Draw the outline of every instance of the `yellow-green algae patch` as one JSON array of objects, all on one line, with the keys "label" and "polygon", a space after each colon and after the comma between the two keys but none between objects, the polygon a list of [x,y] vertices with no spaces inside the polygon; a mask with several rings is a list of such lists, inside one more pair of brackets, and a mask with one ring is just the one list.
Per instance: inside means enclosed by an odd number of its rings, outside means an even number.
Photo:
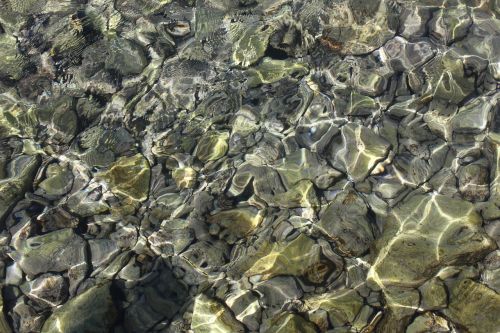
[{"label": "yellow-green algae patch", "polygon": [[425,194],[414,196],[393,209],[386,222],[382,236],[376,241],[378,253],[368,274],[368,282],[375,287],[384,288],[389,286],[418,287],[435,274],[444,266],[454,264],[464,264],[475,261],[496,248],[494,241],[485,233],[482,227],[482,219],[471,203],[461,200],[435,194]]},{"label": "yellow-green algae patch", "polygon": [[142,154],[137,154],[130,157],[121,157],[111,165],[109,169],[98,176],[108,182],[112,192],[117,195],[124,198],[129,198],[133,200],[141,202],[147,199],[149,191],[149,186],[151,174],[149,163]]}]

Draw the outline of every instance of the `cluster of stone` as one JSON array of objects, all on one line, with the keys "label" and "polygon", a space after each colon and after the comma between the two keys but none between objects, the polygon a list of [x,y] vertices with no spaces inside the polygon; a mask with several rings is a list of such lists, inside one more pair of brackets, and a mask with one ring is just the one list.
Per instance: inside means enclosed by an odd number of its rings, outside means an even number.
[{"label": "cluster of stone", "polygon": [[500,323],[500,0],[0,0],[0,333],[148,333],[307,333],[434,332],[495,333]]}]

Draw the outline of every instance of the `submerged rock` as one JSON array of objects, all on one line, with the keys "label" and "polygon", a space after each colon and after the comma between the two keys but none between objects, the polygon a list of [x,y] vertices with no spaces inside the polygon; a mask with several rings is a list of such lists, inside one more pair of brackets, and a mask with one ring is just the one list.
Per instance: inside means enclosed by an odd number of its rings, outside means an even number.
[{"label": "submerged rock", "polygon": [[495,331],[498,327],[499,321],[496,315],[500,309],[500,296],[496,292],[481,284],[469,279],[463,279],[455,283],[450,289],[450,303],[448,308],[442,311],[453,322],[464,328],[471,333],[480,332]]},{"label": "submerged rock", "polygon": [[295,152],[291,153],[276,164],[275,168],[278,172],[283,180],[285,186],[289,188],[291,186],[302,180],[309,180],[314,183],[317,187],[324,189],[331,185],[333,182],[341,177],[341,173],[330,167],[328,165],[324,160],[320,159],[318,155],[306,149],[300,149]]},{"label": "submerged rock", "polygon": [[394,28],[390,21],[391,14],[390,12],[392,8],[384,1],[374,1],[369,3],[365,3],[361,1],[341,1],[332,6],[332,14],[329,21],[326,26],[327,33],[325,37],[332,41],[340,44],[340,52],[344,54],[350,54],[357,55],[369,53],[381,46],[395,34]]},{"label": "submerged rock", "polygon": [[465,199],[472,202],[479,201],[484,201],[489,195],[489,186],[488,182],[489,178],[489,172],[487,168],[478,164],[470,164],[463,167],[459,170],[458,176],[459,186],[459,190],[464,198]]},{"label": "submerged rock", "polygon": [[8,173],[7,171],[8,178],[0,180],[0,221],[2,221],[11,208],[15,205],[17,201],[21,199],[25,192],[30,188],[37,169],[40,164],[40,158],[38,155],[30,156],[23,156],[18,157],[11,162],[8,167]]},{"label": "submerged rock", "polygon": [[461,4],[462,5],[454,6],[445,10],[441,9],[433,15],[433,17],[429,24],[431,30],[430,35],[440,40],[446,44],[450,44],[457,40],[466,36],[469,28],[472,24],[472,20],[469,13],[470,9],[466,6]]},{"label": "submerged rock", "polygon": [[369,247],[373,241],[374,237],[371,224],[367,216],[368,210],[362,198],[354,190],[349,190],[337,194],[327,207],[318,224],[318,228],[323,232],[334,242],[341,253],[348,256],[358,256],[363,254]]},{"label": "submerged rock", "polygon": [[234,314],[236,319],[245,325],[248,329],[257,329],[260,325],[262,319],[260,305],[258,298],[252,291],[245,291],[237,290],[228,297],[225,302]]},{"label": "submerged rock", "polygon": [[407,327],[406,332],[410,333],[445,332],[447,332],[451,329],[446,319],[431,312],[425,312],[425,313],[416,317],[411,324]]},{"label": "submerged rock", "polygon": [[26,286],[21,286],[21,290],[29,297],[36,301],[40,301],[47,304],[51,306],[55,306],[59,305],[65,301],[68,294],[68,286],[66,281],[63,277],[59,275],[47,274],[43,274],[37,278],[32,281],[29,281]]},{"label": "submerged rock", "polygon": [[242,66],[247,67],[253,64],[263,57],[267,48],[269,42],[269,38],[273,31],[268,24],[255,24],[249,26],[240,33],[240,37],[235,42],[233,46],[234,50],[232,56],[234,63]]},{"label": "submerged rock", "polygon": [[32,237],[22,241],[20,245],[16,247],[16,251],[10,255],[20,266],[24,273],[34,276],[38,274],[52,271],[57,272],[64,272],[72,267],[86,263],[86,246],[85,242],[80,236],[76,235],[72,229],[68,228],[51,232],[43,235]]},{"label": "submerged rock", "polygon": [[139,333],[221,332],[338,333],[496,332],[500,266],[500,92],[500,0],[198,0],[0,0],[0,315],[0,332],[98,332]]},{"label": "submerged rock", "polygon": [[268,84],[276,82],[287,77],[299,78],[307,74],[309,70],[307,66],[303,63],[284,60],[276,60],[265,57],[259,65],[254,68],[248,69],[246,73],[248,78],[247,83],[249,87],[254,87],[263,84]]},{"label": "submerged rock", "polygon": [[442,267],[451,264],[464,264],[478,259],[493,250],[496,246],[491,238],[487,236],[481,226],[482,222],[480,215],[476,212],[473,205],[462,200],[449,198],[441,195],[416,195],[402,203],[392,211],[386,222],[383,233],[376,245],[378,253],[368,274],[369,283],[382,289],[389,286],[415,287],[420,285],[434,274]]},{"label": "submerged rock", "polygon": [[43,190],[45,195],[52,196],[58,196],[63,195],[69,192],[72,186],[73,182],[73,175],[70,170],[61,166],[57,164],[51,164],[47,167],[46,174],[46,178],[38,186]]},{"label": "submerged rock", "polygon": [[451,126],[453,131],[459,133],[472,133],[476,134],[482,132],[486,129],[491,112],[497,101],[484,98],[476,99],[459,109],[458,113],[451,119]]},{"label": "submerged rock", "polygon": [[116,317],[116,310],[113,303],[110,292],[110,283],[106,282],[92,287],[80,294],[70,300],[62,306],[54,310],[43,326],[41,332],[46,333],[107,332],[113,324]]},{"label": "submerged rock", "polygon": [[2,293],[0,293],[0,309],[2,310],[0,314],[0,328],[2,332],[9,333],[11,332],[11,329],[8,323],[4,314],[4,310]]},{"label": "submerged rock", "polygon": [[363,305],[363,299],[355,290],[348,289],[344,290],[340,290],[327,293],[311,297],[305,301],[305,306],[310,316],[315,312],[319,310],[324,310],[328,315],[328,317],[334,326],[339,326],[352,325]]},{"label": "submerged rock", "polygon": [[14,94],[5,93],[0,95],[0,138],[3,139],[14,136],[34,138],[37,133],[36,129],[38,120],[36,108],[23,102]]},{"label": "submerged rock", "polygon": [[151,173],[148,161],[140,154],[137,154],[131,157],[122,157],[112,164],[108,170],[99,176],[108,182],[111,189],[114,193],[123,198],[141,202],[147,199],[149,188]]},{"label": "submerged rock", "polygon": [[269,333],[277,333],[296,332],[313,333],[317,332],[316,328],[314,324],[308,321],[299,315],[292,313],[284,313],[276,318],[271,319],[268,324],[269,328],[264,332]]},{"label": "submerged rock", "polygon": [[16,38],[7,34],[2,34],[0,38],[0,77],[12,79],[17,80],[23,76],[23,72],[28,63],[24,57],[20,54],[17,48],[16,42]]},{"label": "submerged rock", "polygon": [[222,227],[226,228],[226,229],[237,237],[243,237],[248,235],[251,233],[259,226],[263,219],[263,212],[249,207],[247,208],[238,208],[230,210],[222,211],[213,215],[208,218],[208,223],[216,223]]},{"label": "submerged rock", "polygon": [[172,319],[182,306],[188,296],[186,286],[175,278],[171,270],[162,263],[160,258],[158,264],[149,278],[142,281],[134,288],[130,294],[137,300],[124,310],[124,319],[126,332],[146,332],[149,330],[161,320],[167,319],[168,320]]},{"label": "submerged rock", "polygon": [[219,159],[225,155],[228,149],[228,145],[227,141],[229,136],[228,133],[208,132],[201,138],[196,149],[196,157],[203,162],[215,161]]},{"label": "submerged rock", "polygon": [[184,167],[186,168],[180,168],[176,169],[172,172],[172,176],[175,181],[179,189],[191,188],[195,186],[196,181],[196,177],[197,173],[196,172],[193,168],[189,167]]},{"label": "submerged rock", "polygon": [[151,249],[156,255],[167,256],[180,254],[184,250],[190,245],[194,238],[194,231],[188,227],[186,221],[179,219],[174,220],[165,220],[162,224],[160,230],[153,233],[148,237],[148,241],[151,245]]},{"label": "submerged rock", "polygon": [[284,305],[291,299],[299,299],[303,297],[303,292],[294,278],[290,276],[278,276],[271,279],[260,282],[255,286],[255,290],[261,295],[260,300],[265,306],[271,309],[272,313],[279,313]]},{"label": "submerged rock", "polygon": [[448,301],[447,289],[442,281],[438,278],[432,278],[423,284],[419,289],[421,296],[421,302],[420,307],[425,310],[431,310],[442,309],[447,307]]},{"label": "submerged rock", "polygon": [[137,74],[141,73],[144,68],[147,64],[146,54],[140,45],[130,40],[122,38],[114,38],[109,41],[108,49],[109,54],[106,60],[105,68],[109,70],[115,70],[124,76]]},{"label": "submerged rock", "polygon": [[207,333],[211,332],[226,333],[231,333],[244,332],[245,330],[242,324],[236,320],[228,309],[218,301],[211,299],[204,295],[198,295],[195,300],[193,312],[193,317],[191,323],[191,329],[196,333]]},{"label": "submerged rock", "polygon": [[329,159],[333,166],[342,171],[346,172],[353,181],[358,182],[364,180],[370,173],[378,162],[386,158],[390,147],[390,143],[370,129],[364,126],[351,123],[341,127],[341,135],[335,138],[330,147],[330,155]]},{"label": "submerged rock", "polygon": [[278,242],[272,245],[268,245],[267,253],[260,258],[245,272],[245,276],[250,276],[260,275],[262,280],[267,280],[279,275],[283,275],[306,276],[312,270],[321,263],[320,252],[320,247],[310,238],[300,233],[298,237],[288,243],[284,242]]},{"label": "submerged rock", "polygon": [[418,308],[420,300],[420,296],[417,290],[409,288],[390,287],[383,290],[384,297],[387,309],[385,312],[383,317],[377,327],[382,332],[395,332],[404,330],[410,322],[412,317],[416,312]]}]

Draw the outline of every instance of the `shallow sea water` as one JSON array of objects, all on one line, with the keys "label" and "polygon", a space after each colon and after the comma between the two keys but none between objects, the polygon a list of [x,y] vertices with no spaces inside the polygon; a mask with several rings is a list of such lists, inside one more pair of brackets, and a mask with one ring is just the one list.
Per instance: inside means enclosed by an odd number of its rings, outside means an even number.
[{"label": "shallow sea water", "polygon": [[87,332],[231,333],[244,332],[279,333],[400,333],[442,332],[493,333],[500,331],[500,2],[492,0],[0,0],[0,310],[0,332],[82,333]]}]

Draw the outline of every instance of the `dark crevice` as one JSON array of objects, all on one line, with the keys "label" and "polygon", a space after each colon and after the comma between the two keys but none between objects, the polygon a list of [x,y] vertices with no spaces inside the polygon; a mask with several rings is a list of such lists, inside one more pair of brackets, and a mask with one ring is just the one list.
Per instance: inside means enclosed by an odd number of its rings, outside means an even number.
[{"label": "dark crevice", "polygon": [[275,48],[270,45],[269,45],[266,50],[266,51],[264,55],[265,57],[269,57],[276,60],[285,60],[291,57],[284,51],[280,49]]}]

